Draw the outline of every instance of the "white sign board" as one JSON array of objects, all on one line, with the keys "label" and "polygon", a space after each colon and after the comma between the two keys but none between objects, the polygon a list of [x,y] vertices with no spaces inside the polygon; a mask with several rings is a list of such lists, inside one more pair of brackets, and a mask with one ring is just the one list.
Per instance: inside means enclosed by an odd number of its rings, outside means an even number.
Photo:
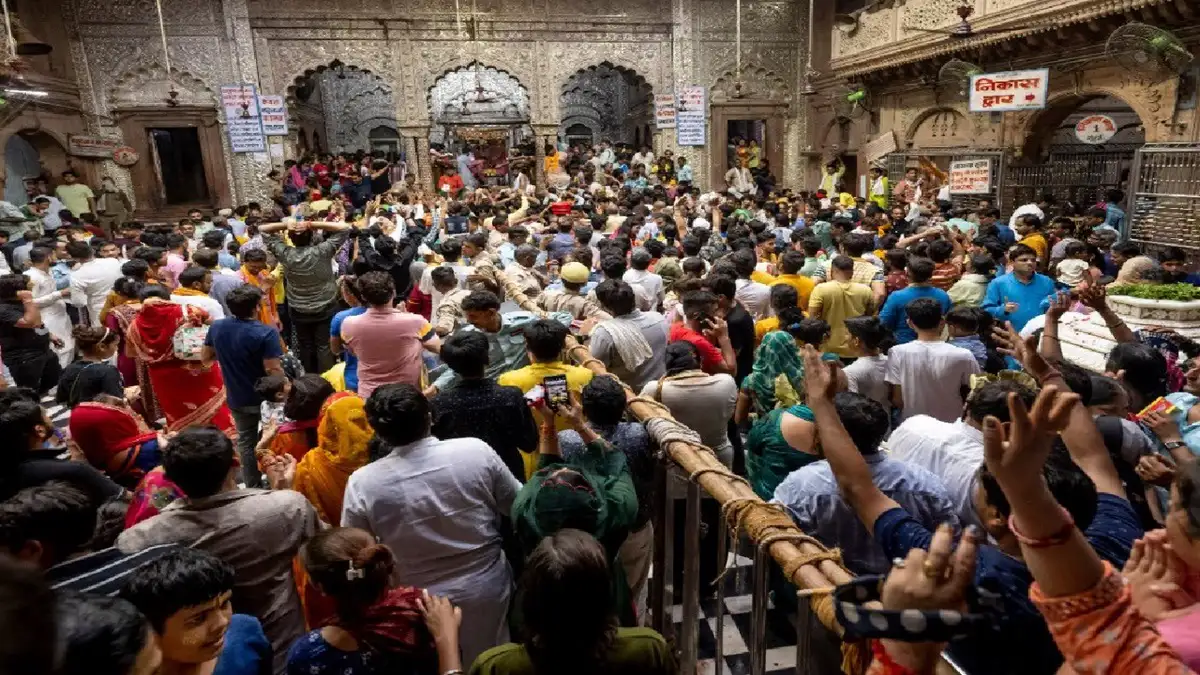
[{"label": "white sign board", "polygon": [[654,98],[656,127],[658,129],[670,129],[676,127],[676,117],[675,96],[671,94],[656,94]]},{"label": "white sign board", "polygon": [[707,112],[706,89],[701,86],[689,86],[679,91],[676,111],[677,144],[681,146],[702,146],[706,144],[706,116]]},{"label": "white sign board", "polygon": [[1049,78],[1048,69],[1027,70],[980,74],[971,77],[969,93],[969,111],[974,112],[997,112],[1045,109]]},{"label": "white sign board", "polygon": [[288,136],[288,123],[286,107],[284,97],[280,95],[260,95],[258,99],[262,129],[265,136]]},{"label": "white sign board", "polygon": [[236,153],[257,152],[265,152],[267,148],[259,114],[259,108],[256,89],[253,85],[229,85],[221,87],[221,99],[226,118],[227,131],[232,151]]},{"label": "white sign board", "polygon": [[1116,122],[1112,117],[1105,115],[1089,115],[1080,120],[1075,126],[1075,134],[1081,142],[1094,145],[1104,144],[1116,135],[1118,128]]},{"label": "white sign board", "polygon": [[113,155],[113,151],[124,144],[121,140],[73,134],[68,137],[68,154],[75,156],[111,159]]},{"label": "white sign board", "polygon": [[949,178],[950,194],[991,194],[991,159],[986,159],[955,161],[950,163]]}]

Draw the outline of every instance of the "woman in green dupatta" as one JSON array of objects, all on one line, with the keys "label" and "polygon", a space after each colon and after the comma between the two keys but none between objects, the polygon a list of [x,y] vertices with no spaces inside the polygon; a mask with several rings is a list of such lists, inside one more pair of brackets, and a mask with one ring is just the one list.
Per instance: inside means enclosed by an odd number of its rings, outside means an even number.
[{"label": "woman in green dupatta", "polygon": [[[804,372],[800,349],[802,343],[819,345],[829,330],[828,324],[818,319],[797,319],[789,309],[781,314],[781,329],[766,334],[756,353],[753,372],[743,380],[735,420],[741,423],[748,419],[752,409],[756,419],[747,437],[746,454],[747,477],[756,493],[765,500],[772,499],[775,487],[791,472],[819,459],[816,433],[812,413],[802,402]],[[822,360],[839,360],[835,354],[823,354]]]},{"label": "woman in green dupatta", "polygon": [[[553,412],[534,408],[540,431],[538,469],[520,490],[512,506],[512,518],[516,535],[525,556],[529,555],[545,537],[567,528],[582,530],[593,536],[603,545],[612,568],[616,609],[623,625],[633,625],[636,619],[622,565],[617,563],[618,552],[636,520],[638,505],[635,489],[624,455],[592,430],[585,421],[576,395],[572,394],[571,404],[561,405]],[[585,450],[566,461],[560,454],[555,424],[555,416],[565,421],[585,443]]]}]

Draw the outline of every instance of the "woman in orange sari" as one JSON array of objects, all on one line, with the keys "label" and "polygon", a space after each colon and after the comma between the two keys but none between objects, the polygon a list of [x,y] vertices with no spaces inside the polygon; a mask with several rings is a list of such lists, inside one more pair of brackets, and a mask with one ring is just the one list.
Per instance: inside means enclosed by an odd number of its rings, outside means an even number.
[{"label": "woman in orange sari", "polygon": [[293,488],[305,496],[312,504],[323,521],[329,523],[340,523],[345,488],[351,474],[368,462],[368,444],[375,433],[366,418],[364,400],[350,392],[342,392],[330,397],[323,406],[318,431],[318,445],[301,459],[297,467]]},{"label": "woman in orange sari", "polygon": [[228,408],[219,365],[215,363],[206,366],[202,362],[178,359],[174,352],[174,336],[179,329],[187,325],[199,326],[211,322],[207,313],[197,307],[180,305],[169,301],[169,291],[163,286],[146,286],[141,293],[142,309],[130,324],[126,337],[129,350],[146,365],[158,404],[166,418],[168,433],[192,426],[214,425],[232,438],[237,434]]},{"label": "woman in orange sari", "polygon": [[[366,417],[363,399],[350,392],[341,392],[327,398],[320,411],[317,445],[301,458],[296,468],[292,488],[305,496],[314,507],[322,521],[331,524],[340,523],[345,488],[351,474],[368,462],[368,445],[374,433]],[[334,616],[336,608],[332,600],[309,582],[306,571],[298,558],[293,567],[301,597],[307,623],[313,627],[324,625],[329,617]]]}]

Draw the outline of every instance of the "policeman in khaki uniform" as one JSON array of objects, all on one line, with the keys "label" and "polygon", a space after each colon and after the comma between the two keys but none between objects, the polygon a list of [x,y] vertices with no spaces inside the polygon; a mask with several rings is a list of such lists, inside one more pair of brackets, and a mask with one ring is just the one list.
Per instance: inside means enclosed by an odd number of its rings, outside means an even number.
[{"label": "policeman in khaki uniform", "polygon": [[560,273],[563,288],[543,291],[537,299],[538,306],[548,312],[562,312],[569,313],[577,320],[584,320],[592,318],[607,319],[612,317],[601,308],[599,304],[580,293],[589,278],[589,270],[582,263],[570,262],[564,265]]}]

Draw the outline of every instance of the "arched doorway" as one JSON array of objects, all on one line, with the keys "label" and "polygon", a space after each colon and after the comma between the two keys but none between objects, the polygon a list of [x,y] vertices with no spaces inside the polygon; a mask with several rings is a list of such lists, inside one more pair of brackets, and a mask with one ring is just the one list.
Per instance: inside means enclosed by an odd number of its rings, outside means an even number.
[{"label": "arched doorway", "polygon": [[347,153],[370,150],[372,144],[367,131],[381,123],[366,124],[375,120],[397,128],[393,95],[389,85],[378,75],[368,70],[336,60],[308,70],[297,78],[288,89],[288,95],[301,129],[308,129],[312,137],[311,151]]},{"label": "arched doorway", "polygon": [[369,149],[373,155],[380,156],[391,156],[399,153],[400,149],[400,139],[398,134],[396,128],[384,125],[380,125],[373,128],[368,132],[367,136],[369,140]]},{"label": "arched doorway", "polygon": [[445,73],[434,82],[428,93],[431,122],[430,145],[433,158],[433,177],[435,181],[447,167],[453,166],[461,171],[465,183],[504,184],[508,183],[509,157],[532,138],[533,132],[530,126],[530,98],[526,87],[508,72],[475,61]]},{"label": "arched doorway", "polygon": [[575,72],[564,82],[560,96],[560,129],[563,135],[571,136],[567,128],[582,119],[594,120],[592,141],[607,140],[614,143],[648,146],[652,145],[652,133],[649,129],[654,117],[653,90],[644,77],[632,70],[605,62]]},{"label": "arched doorway", "polygon": [[69,166],[68,160],[65,150],[53,136],[41,131],[25,131],[16,133],[9,137],[4,149],[5,171],[4,200],[18,206],[26,204],[37,180],[44,179],[51,183]]},{"label": "arched doorway", "polygon": [[1004,203],[1007,210],[1034,201],[1043,194],[1053,194],[1062,210],[1082,211],[1103,200],[1109,190],[1121,190],[1127,199],[1130,173],[1136,153],[1145,143],[1145,129],[1142,121],[1132,107],[1119,98],[1108,94],[1070,94],[1056,100],[1033,120],[1021,149],[1021,157],[1008,168]]}]

